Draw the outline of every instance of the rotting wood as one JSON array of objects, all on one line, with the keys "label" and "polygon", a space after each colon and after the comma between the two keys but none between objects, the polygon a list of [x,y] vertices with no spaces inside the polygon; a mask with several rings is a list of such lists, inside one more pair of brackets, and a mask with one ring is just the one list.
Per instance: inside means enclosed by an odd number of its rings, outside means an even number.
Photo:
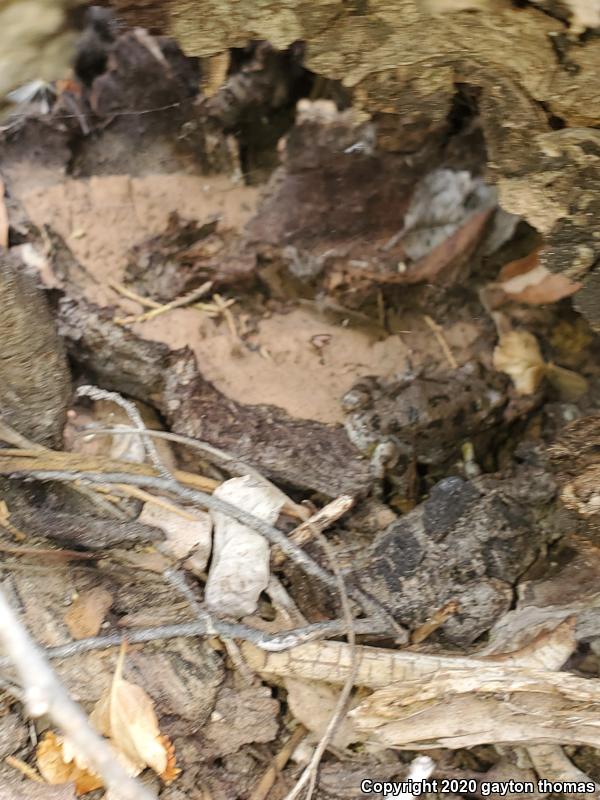
[{"label": "rotting wood", "polygon": [[113,0],[114,8],[129,21],[163,31],[175,37],[189,55],[210,56],[257,39],[266,39],[279,49],[301,40],[306,43],[306,66],[319,75],[338,80],[354,91],[354,104],[379,121],[379,145],[397,152],[416,153],[429,135],[443,135],[452,105],[464,86],[473,94],[481,118],[488,154],[488,177],[498,185],[502,207],[522,215],[546,237],[547,247],[540,260],[549,269],[585,283],[575,302],[597,328],[600,324],[596,262],[600,255],[600,133],[600,97],[596,89],[600,62],[600,39],[594,35],[577,38],[585,21],[555,18],[536,5],[517,7],[508,1],[459,4],[459,10],[431,13],[447,4],[423,3],[416,0],[374,0],[364,5],[333,0],[323,3],[301,2],[293,5],[277,0],[264,4],[226,0],[161,0],[141,6],[131,0]]}]

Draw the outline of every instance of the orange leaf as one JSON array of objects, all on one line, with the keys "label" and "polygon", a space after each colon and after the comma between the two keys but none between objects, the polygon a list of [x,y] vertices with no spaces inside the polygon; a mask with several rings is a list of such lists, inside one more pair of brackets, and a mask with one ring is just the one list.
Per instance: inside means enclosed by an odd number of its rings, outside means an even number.
[{"label": "orange leaf", "polygon": [[47,731],[39,743],[36,754],[38,769],[47,783],[54,785],[68,783],[73,783],[77,794],[81,795],[103,787],[103,782],[97,775],[77,765],[75,759],[66,761],[63,746],[64,740],[51,731]]},{"label": "orange leaf", "polygon": [[511,300],[532,305],[540,305],[555,302],[576,292],[581,288],[581,284],[573,281],[560,273],[552,273],[538,262],[542,248],[538,248],[525,257],[505,264],[498,275],[498,285]]}]

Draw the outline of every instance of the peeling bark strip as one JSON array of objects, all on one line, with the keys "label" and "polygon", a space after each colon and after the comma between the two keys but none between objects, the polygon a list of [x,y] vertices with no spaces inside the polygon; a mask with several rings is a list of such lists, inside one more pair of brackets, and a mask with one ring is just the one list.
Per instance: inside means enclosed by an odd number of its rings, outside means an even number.
[{"label": "peeling bark strip", "polygon": [[89,371],[95,381],[108,388],[119,391],[153,404],[161,411],[173,431],[206,441],[214,446],[229,450],[255,467],[271,479],[333,497],[343,494],[362,496],[368,493],[373,481],[368,462],[350,442],[342,426],[334,426],[292,417],[276,406],[242,405],[229,399],[202,377],[195,358],[189,350],[176,351],[170,357],[166,345],[147,341],[111,321],[110,310],[64,298],[59,305],[59,327],[74,360]]},{"label": "peeling bark strip", "polygon": [[585,283],[577,298],[581,309],[596,327],[600,327],[597,311],[598,283],[584,278],[600,256],[600,133],[594,128],[600,124],[600,96],[596,88],[600,65],[600,39],[595,35],[577,38],[585,25],[597,24],[594,16],[562,18],[552,16],[554,8],[565,4],[545,3],[518,8],[501,0],[459,3],[460,10],[435,14],[449,4],[416,0],[371,0],[367,4],[334,0],[324,3],[302,2],[291,4],[278,0],[265,4],[227,0],[160,0],[142,8],[131,0],[112,0],[116,9],[132,22],[158,28],[176,37],[189,55],[209,56],[253,39],[266,39],[280,49],[302,39],[306,44],[306,66],[318,74],[341,81],[355,92],[355,104],[373,115],[379,124],[379,146],[397,152],[414,152],[422,147],[427,136],[445,130],[458,83],[474,90],[488,149],[488,176],[498,184],[501,205],[509,211],[521,214],[546,237],[548,246],[541,259],[545,267]]},{"label": "peeling bark strip", "polygon": [[41,444],[51,446],[60,445],[68,400],[71,391],[70,378],[62,341],[58,336],[44,297],[36,286],[35,279],[25,271],[24,266],[15,256],[0,253],[0,416],[21,434]]}]

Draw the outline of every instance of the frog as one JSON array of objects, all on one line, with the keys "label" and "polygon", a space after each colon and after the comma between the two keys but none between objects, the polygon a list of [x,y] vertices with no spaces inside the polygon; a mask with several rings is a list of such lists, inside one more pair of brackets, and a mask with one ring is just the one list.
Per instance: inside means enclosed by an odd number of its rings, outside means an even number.
[{"label": "frog", "polygon": [[359,379],[341,398],[346,432],[352,443],[370,460],[372,473],[376,479],[395,478],[398,483],[412,468],[439,477],[461,458],[461,447],[468,443],[481,453],[501,422],[508,399],[505,376],[487,370],[478,362],[470,362],[456,369],[417,374],[408,372],[389,378],[371,375]]}]

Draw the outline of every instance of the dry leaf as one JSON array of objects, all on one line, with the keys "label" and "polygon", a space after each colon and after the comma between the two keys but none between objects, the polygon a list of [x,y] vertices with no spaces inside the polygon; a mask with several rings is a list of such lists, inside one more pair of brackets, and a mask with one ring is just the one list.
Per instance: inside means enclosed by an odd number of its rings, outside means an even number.
[{"label": "dry leaf", "polygon": [[111,605],[113,599],[111,593],[100,587],[94,587],[93,589],[83,592],[77,597],[72,605],[65,614],[64,619],[71,634],[74,639],[81,639],[97,635],[107,612]]},{"label": "dry leaf", "polygon": [[[269,546],[264,537],[242,524],[219,512],[211,512],[214,524],[213,558],[206,587],[205,598],[208,609],[221,616],[226,615],[238,618],[252,614],[256,609],[260,593],[266,588],[269,578]],[[214,496],[227,501],[271,524],[275,522],[285,501],[285,496],[275,487],[249,475],[227,480],[215,490]]]},{"label": "dry leaf", "polygon": [[540,305],[555,302],[565,297],[571,296],[581,288],[581,284],[571,280],[561,273],[552,273],[539,263],[540,247],[525,257],[505,264],[498,277],[498,283],[493,285],[499,287],[511,300],[532,305]]},{"label": "dry leaf", "polygon": [[103,782],[97,775],[78,765],[73,757],[65,757],[63,748],[64,742],[63,737],[57,736],[53,731],[48,731],[44,735],[37,748],[36,756],[38,769],[45,780],[51,784],[74,783],[77,794],[85,794],[103,786]]},{"label": "dry leaf", "polygon": [[527,331],[517,330],[502,335],[493,353],[493,360],[494,368],[509,375],[514,383],[517,393],[522,395],[533,394],[539,386],[545,374],[545,364],[536,337]]},{"label": "dry leaf", "polygon": [[124,680],[121,676],[126,648],[122,647],[110,689],[98,701],[90,717],[91,722],[100,732],[111,740],[121,754],[140,771],[149,766],[166,782],[173,780],[178,774],[175,764],[175,756],[172,744],[166,736],[161,735],[152,700],[140,686]]},{"label": "dry leaf", "polygon": [[581,398],[589,389],[589,384],[586,378],[578,373],[571,370],[560,367],[552,363],[547,363],[545,371],[545,375],[548,380],[560,394],[562,399],[569,402],[574,402]]},{"label": "dry leaf", "polygon": [[212,524],[210,516],[206,512],[188,510],[176,505],[164,498],[156,498],[160,501],[165,502],[166,506],[158,505],[154,502],[146,502],[138,518],[139,522],[162,529],[166,535],[166,541],[157,546],[162,552],[177,559],[182,559],[193,554],[195,566],[204,570],[209,559],[212,541]]}]

